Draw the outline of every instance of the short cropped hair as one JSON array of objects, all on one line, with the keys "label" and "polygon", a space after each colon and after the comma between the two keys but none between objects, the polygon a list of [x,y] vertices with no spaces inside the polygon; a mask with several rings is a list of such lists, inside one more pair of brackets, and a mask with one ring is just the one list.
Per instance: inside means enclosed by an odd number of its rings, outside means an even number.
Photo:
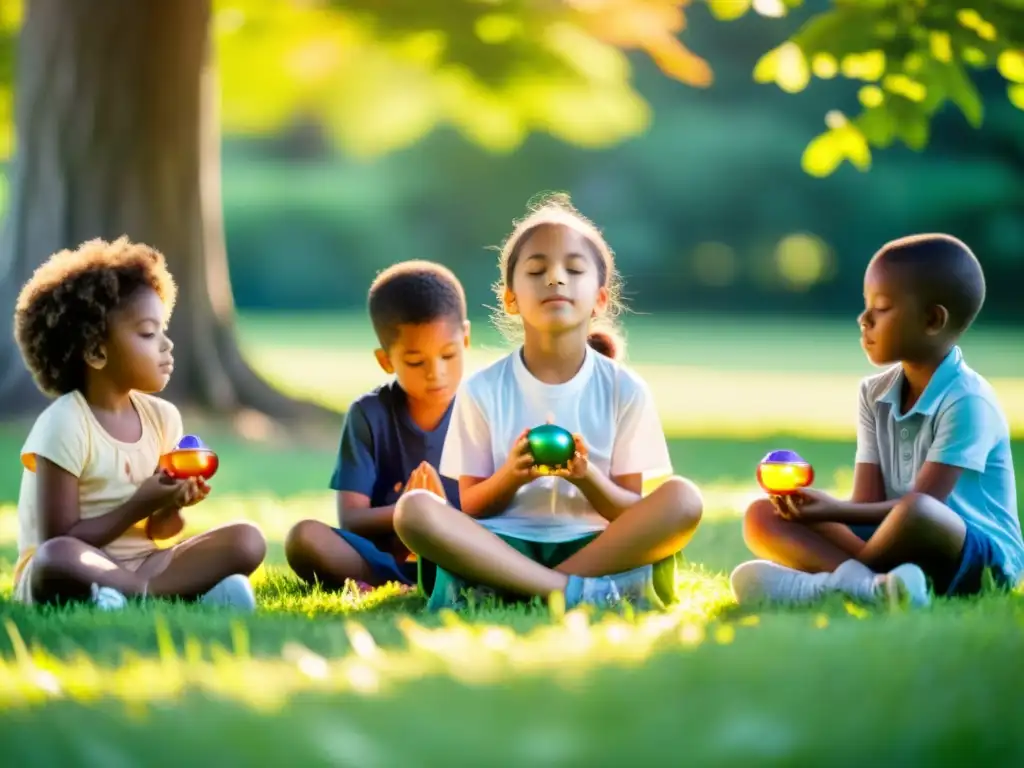
[{"label": "short cropped hair", "polygon": [[63,250],[53,255],[37,269],[22,289],[17,301],[14,320],[16,340],[25,363],[40,390],[51,396],[59,396],[85,387],[85,355],[93,352],[107,339],[109,314],[124,305],[139,289],[150,288],[160,297],[169,319],[178,291],[161,253],[147,245],[134,243],[123,237],[112,242],[96,239],[85,242],[75,250]]},{"label": "short cropped hair", "polygon": [[413,260],[395,264],[379,273],[371,285],[368,295],[368,310],[373,327],[382,348],[387,349],[397,340],[400,325],[419,325],[445,318],[460,324],[468,318],[464,288],[452,271],[442,265],[422,260]]},{"label": "short cropped hair", "polygon": [[957,333],[962,333],[974,322],[984,303],[986,292],[985,278],[980,263],[969,247],[958,238],[945,234],[918,234],[888,242],[872,260],[895,268],[907,278],[909,287],[925,303],[942,305],[948,310],[950,327]]}]

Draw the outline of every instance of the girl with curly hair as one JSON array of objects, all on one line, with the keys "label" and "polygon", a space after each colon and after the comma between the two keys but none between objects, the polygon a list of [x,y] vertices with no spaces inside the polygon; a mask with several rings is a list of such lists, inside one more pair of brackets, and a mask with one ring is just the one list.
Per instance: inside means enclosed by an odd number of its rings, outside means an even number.
[{"label": "girl with curly hair", "polygon": [[40,389],[54,399],[37,419],[20,453],[24,469],[19,498],[19,557],[15,572],[15,599],[27,604],[90,600],[105,609],[124,607],[129,597],[173,597],[252,610],[256,604],[248,577],[261,564],[267,547],[261,531],[247,523],[232,523],[162,548],[156,542],[176,537],[183,529],[182,509],[200,503],[211,490],[203,480],[174,480],[159,470],[159,457],[174,448],[182,435],[182,419],[175,405],[153,395],[165,389],[173,370],[172,343],[165,331],[176,297],[176,287],[160,252],[122,237],[111,243],[97,239],[51,256],[23,287],[15,310],[15,335],[24,360]]}]

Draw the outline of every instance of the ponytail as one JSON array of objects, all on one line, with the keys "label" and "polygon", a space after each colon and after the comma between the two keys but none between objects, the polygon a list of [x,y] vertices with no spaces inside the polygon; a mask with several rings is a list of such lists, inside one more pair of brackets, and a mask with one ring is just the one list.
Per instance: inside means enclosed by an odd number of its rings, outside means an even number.
[{"label": "ponytail", "polygon": [[595,328],[590,331],[587,338],[587,343],[598,352],[611,359],[617,361],[621,358],[625,345],[624,340],[612,328]]}]

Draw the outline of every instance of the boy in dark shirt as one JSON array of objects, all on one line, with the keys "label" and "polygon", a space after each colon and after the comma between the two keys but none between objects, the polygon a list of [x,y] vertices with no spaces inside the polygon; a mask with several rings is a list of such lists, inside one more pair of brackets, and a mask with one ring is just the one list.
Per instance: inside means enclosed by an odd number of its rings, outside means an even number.
[{"label": "boy in dark shirt", "polygon": [[289,531],[285,547],[288,564],[303,581],[340,589],[348,579],[373,587],[393,582],[411,586],[417,582],[417,564],[393,531],[393,507],[407,487],[424,487],[446,497],[449,503],[459,507],[458,483],[436,474],[455,396],[462,377],[469,332],[464,291],[454,273],[442,266],[422,260],[398,263],[379,274],[369,289],[368,310],[380,347],[374,353],[382,369],[396,378],[357,399],[349,408],[342,433],[338,458],[329,486],[337,493],[338,528],[316,520],[302,520]]}]

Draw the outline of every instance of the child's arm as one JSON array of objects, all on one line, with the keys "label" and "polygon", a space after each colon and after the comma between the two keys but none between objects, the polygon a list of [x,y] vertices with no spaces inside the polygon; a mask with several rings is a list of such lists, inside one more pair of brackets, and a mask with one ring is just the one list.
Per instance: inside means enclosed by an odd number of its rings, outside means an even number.
[{"label": "child's arm", "polygon": [[598,514],[611,522],[642,498],[643,481],[644,475],[663,476],[671,475],[672,467],[665,436],[653,398],[648,386],[638,377],[620,371],[618,385],[623,392],[616,416],[616,432],[610,460],[609,474],[605,474],[588,462],[588,451],[583,435],[574,435],[576,454],[564,476],[578,487]]},{"label": "child's arm", "polygon": [[472,517],[483,518],[493,516],[501,513],[509,506],[518,490],[537,476],[527,437],[528,430],[524,430],[513,444],[506,462],[487,478],[463,474],[459,478],[461,510]]},{"label": "child's arm", "polygon": [[[938,415],[935,428],[935,436],[925,461],[915,478],[912,493],[928,495],[944,503],[956,485],[964,470],[984,471],[988,455],[1001,428],[1000,421],[989,403],[982,398],[970,396],[956,401]],[[828,496],[814,490],[813,495],[823,497],[811,503],[816,507],[824,507],[806,514],[806,505],[801,504],[800,518],[813,517],[818,521],[831,521],[852,524],[881,522],[892,509],[904,499],[900,498],[881,501],[859,502],[856,495],[849,503],[832,500],[832,505],[827,503]],[[885,498],[879,465],[857,463],[857,469],[866,466],[873,468],[876,476],[871,479],[869,469],[863,469],[865,489],[871,484],[875,493]],[[857,477],[855,473],[855,495],[857,491]]]},{"label": "child's arm", "polygon": [[784,499],[782,504],[776,506],[788,511],[792,517],[799,518],[813,517],[817,522],[836,522],[851,525],[871,525],[880,523],[899,500],[886,500],[885,484],[881,469],[874,410],[872,404],[873,396],[869,394],[867,381],[863,381],[859,389],[856,449],[852,495],[849,501],[841,501],[814,489],[806,489],[795,498]]},{"label": "child's arm", "polygon": [[[819,514],[815,514],[813,507],[808,515],[807,506],[802,504],[800,517],[805,518],[813,516],[816,522],[837,522],[849,525],[881,523],[891,510],[903,501],[903,497],[889,500],[866,502],[852,501],[835,501],[832,511],[824,510]],[[962,474],[963,468],[926,461],[916,477],[912,493],[928,495],[944,503]]]},{"label": "child's arm", "polygon": [[339,491],[337,495],[337,514],[340,528],[360,536],[371,538],[394,533],[394,505],[382,507],[370,507],[370,497],[364,494],[348,491]]},{"label": "child's arm", "polygon": [[518,490],[524,483],[519,479],[509,473],[504,466],[488,478],[460,476],[459,483],[461,510],[470,517],[483,518],[490,517],[501,513],[508,507]]},{"label": "child's arm", "polygon": [[582,478],[572,480],[597,512],[608,520],[613,521],[624,511],[641,500],[643,476],[639,473],[612,477],[608,477],[588,463],[586,473]]},{"label": "child's arm", "polygon": [[394,506],[370,507],[371,496],[378,477],[377,466],[374,449],[374,433],[364,407],[357,401],[351,405],[343,427],[336,465],[329,485],[336,493],[336,509],[339,528],[364,537],[372,537],[394,533],[393,519]]},{"label": "child's arm", "polygon": [[461,511],[472,517],[484,518],[500,514],[509,506],[518,490],[532,479],[533,459],[526,436],[528,430],[524,429],[515,439],[503,464],[497,467],[492,448],[491,421],[486,413],[494,410],[494,403],[487,409],[480,402],[488,402],[486,395],[477,394],[467,382],[456,396],[455,403],[440,462],[439,473],[452,478],[458,478]]},{"label": "child's arm", "polygon": [[61,536],[73,537],[93,547],[101,548],[120,537],[132,526],[169,504],[174,503],[182,485],[182,481],[173,481],[160,475],[155,475],[145,481],[134,495],[125,502],[107,513],[87,519],[80,518],[79,493],[79,478],[41,456],[36,456],[35,464],[41,540],[47,540]]},{"label": "child's arm", "polygon": [[[886,500],[884,481],[880,466],[875,462],[858,460],[855,465],[854,472],[853,490],[849,501],[832,500],[829,510],[825,511],[817,518],[822,522],[836,522],[851,525],[871,525],[880,523],[899,500]],[[811,491],[809,495],[806,491],[801,496],[806,497],[819,492]]]}]

